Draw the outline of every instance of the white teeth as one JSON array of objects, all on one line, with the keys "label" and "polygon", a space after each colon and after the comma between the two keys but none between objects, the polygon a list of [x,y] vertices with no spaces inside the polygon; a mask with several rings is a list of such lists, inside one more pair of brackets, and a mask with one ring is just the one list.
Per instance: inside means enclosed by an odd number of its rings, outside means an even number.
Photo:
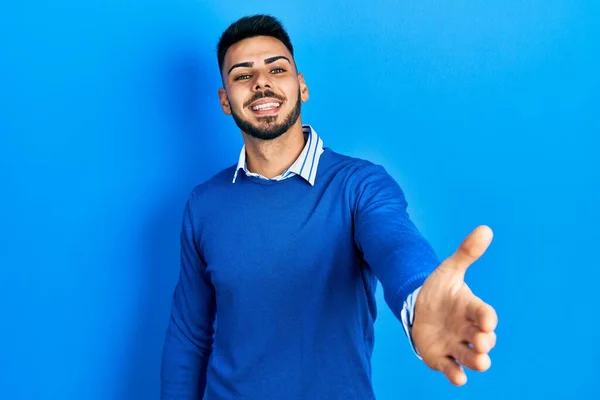
[{"label": "white teeth", "polygon": [[252,110],[256,111],[269,109],[274,108],[278,108],[280,105],[280,103],[271,102],[269,103],[262,104],[252,107]]}]

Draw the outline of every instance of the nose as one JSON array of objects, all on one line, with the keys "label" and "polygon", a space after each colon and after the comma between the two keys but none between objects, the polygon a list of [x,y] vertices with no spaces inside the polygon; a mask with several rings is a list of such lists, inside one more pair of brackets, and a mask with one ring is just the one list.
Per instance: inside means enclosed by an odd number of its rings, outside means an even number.
[{"label": "nose", "polygon": [[272,85],[268,72],[256,72],[255,77],[254,86],[254,90],[257,91],[264,90],[262,89],[268,88],[272,89]]}]

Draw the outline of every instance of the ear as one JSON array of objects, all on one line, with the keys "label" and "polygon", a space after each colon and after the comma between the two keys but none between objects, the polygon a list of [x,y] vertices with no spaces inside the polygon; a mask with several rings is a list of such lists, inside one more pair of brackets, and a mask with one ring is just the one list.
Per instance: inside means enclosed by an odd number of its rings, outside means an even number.
[{"label": "ear", "polygon": [[309,90],[304,78],[304,76],[302,73],[298,73],[298,79],[300,87],[301,99],[304,103],[305,102],[309,99]]},{"label": "ear", "polygon": [[218,93],[220,104],[224,113],[227,115],[231,115],[231,111],[230,104],[227,97],[227,94],[224,88],[219,88]]}]

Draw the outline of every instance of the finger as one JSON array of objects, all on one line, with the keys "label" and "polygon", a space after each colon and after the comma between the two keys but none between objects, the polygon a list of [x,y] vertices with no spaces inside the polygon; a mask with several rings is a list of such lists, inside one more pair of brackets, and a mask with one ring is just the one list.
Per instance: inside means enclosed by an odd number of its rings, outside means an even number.
[{"label": "finger", "polygon": [[473,263],[482,256],[489,246],[493,238],[493,231],[487,226],[483,225],[476,228],[467,236],[453,255],[449,257],[449,261],[448,266],[460,270],[464,271]]},{"label": "finger", "polygon": [[467,317],[484,332],[491,332],[495,330],[498,322],[498,318],[495,309],[476,296],[475,298],[467,304]]},{"label": "finger", "polygon": [[482,372],[487,370],[491,365],[491,360],[488,354],[484,353],[478,353],[473,349],[469,347],[467,343],[458,343],[455,348],[451,355],[464,366],[468,368],[473,370]]},{"label": "finger", "polygon": [[462,386],[466,383],[467,379],[466,375],[461,365],[460,365],[451,357],[443,357],[437,369],[444,374],[449,381],[453,384],[458,386]]},{"label": "finger", "polygon": [[496,343],[496,334],[493,332],[483,332],[479,331],[481,332],[476,333],[474,337],[470,343],[474,351],[478,353],[488,353],[495,347]]},{"label": "finger", "polygon": [[496,345],[497,337],[495,332],[490,332],[484,335],[487,335],[487,338],[489,350],[487,352],[489,353]]},{"label": "finger", "polygon": [[480,353],[487,353],[491,351],[495,346],[496,342],[496,334],[493,332],[482,332],[477,326],[471,325],[466,330],[463,337],[466,343],[471,345],[471,347],[475,352]]}]

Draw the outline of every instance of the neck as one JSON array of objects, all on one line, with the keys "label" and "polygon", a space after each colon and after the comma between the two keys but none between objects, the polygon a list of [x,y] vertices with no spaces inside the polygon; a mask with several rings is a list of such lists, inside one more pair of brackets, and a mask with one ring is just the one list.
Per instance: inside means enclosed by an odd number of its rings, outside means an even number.
[{"label": "neck", "polygon": [[281,174],[294,163],[302,151],[305,145],[301,119],[299,117],[298,120],[286,133],[275,139],[271,140],[262,140],[254,138],[244,134],[244,140],[246,148],[246,162],[249,171],[259,174],[267,178],[272,178]]}]

